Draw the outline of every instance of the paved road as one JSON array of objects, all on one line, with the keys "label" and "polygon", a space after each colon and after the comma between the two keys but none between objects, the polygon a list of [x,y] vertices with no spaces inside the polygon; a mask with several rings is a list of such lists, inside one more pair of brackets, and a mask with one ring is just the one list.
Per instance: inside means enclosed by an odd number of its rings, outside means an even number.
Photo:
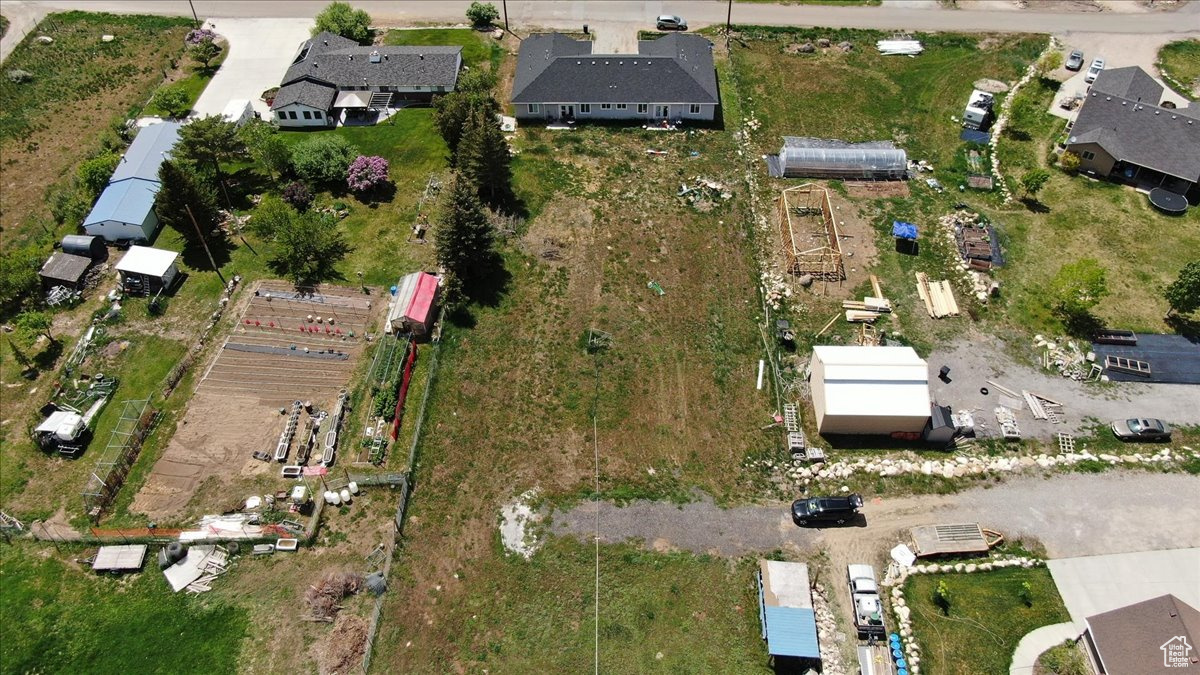
[{"label": "paved road", "polygon": [[[608,503],[599,503],[601,538],[603,542],[643,541],[647,548],[663,550],[672,548],[728,556],[767,552],[777,549],[826,550],[835,558],[874,560],[900,541],[901,532],[912,526],[940,522],[978,522],[1011,538],[1030,537],[1040,540],[1052,558],[1200,546],[1200,499],[1166,499],[1164,495],[1200,495],[1200,476],[1113,471],[1105,474],[1068,474],[1044,478],[1032,476],[1016,477],[989,488],[976,488],[951,496],[932,495],[870,501],[862,510],[866,520],[851,527],[801,530],[790,522],[787,503],[722,509],[707,500],[680,506],[658,502],[639,502],[620,508]],[[553,513],[551,531],[558,535],[593,536],[597,503],[584,503],[569,511]]]},{"label": "paved road", "polygon": [[[1160,34],[1178,32],[1200,33],[1200,2],[1192,2],[1178,10],[1137,13],[1085,13],[994,10],[992,5],[957,10],[945,9],[926,2],[890,2],[881,7],[789,6],[762,4],[734,4],[733,22],[751,24],[843,27],[952,31],[1014,31]],[[507,4],[511,25],[568,28],[589,24],[624,24],[649,28],[655,16],[666,13],[684,15],[693,28],[725,22],[727,3],[711,0],[707,2],[676,0],[599,0],[564,2],[510,0]],[[192,13],[187,0],[7,0],[2,11],[14,21],[10,31],[19,40],[46,12],[76,9],[130,13],[185,15]],[[192,0],[197,14],[202,18],[311,18],[327,4],[327,0]],[[378,24],[422,22],[462,23],[467,0],[410,0],[404,1],[358,0],[351,4],[367,10]],[[0,60],[10,52],[12,39],[0,41]]]}]

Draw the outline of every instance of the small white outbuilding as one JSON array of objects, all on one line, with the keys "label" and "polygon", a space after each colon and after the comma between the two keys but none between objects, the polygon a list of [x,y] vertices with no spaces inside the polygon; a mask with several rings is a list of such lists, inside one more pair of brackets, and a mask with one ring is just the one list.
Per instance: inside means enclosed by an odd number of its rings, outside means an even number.
[{"label": "small white outbuilding", "polygon": [[810,383],[818,430],[822,434],[853,434],[886,435],[898,432],[907,433],[922,433],[930,417],[931,405],[928,364],[910,347],[862,346],[815,346],[813,350]]},{"label": "small white outbuilding", "polygon": [[132,246],[115,267],[119,273],[124,291],[133,295],[153,295],[161,291],[168,292],[179,272],[176,263],[178,252],[142,246]]}]

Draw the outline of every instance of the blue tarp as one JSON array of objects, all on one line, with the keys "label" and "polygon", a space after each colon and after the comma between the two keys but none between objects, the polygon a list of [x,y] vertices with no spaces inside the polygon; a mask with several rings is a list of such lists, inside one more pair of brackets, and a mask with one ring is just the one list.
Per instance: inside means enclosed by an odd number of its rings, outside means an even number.
[{"label": "blue tarp", "polygon": [[141,129],[130,145],[111,177],[109,182],[114,183],[131,178],[157,181],[159,167],[165,157],[178,141],[181,124],[173,122],[161,122]]},{"label": "blue tarp", "polygon": [[960,135],[960,139],[966,142],[970,142],[982,144],[986,144],[990,142],[990,133],[977,130],[964,129]]},{"label": "blue tarp", "polygon": [[918,237],[918,232],[917,227],[913,224],[901,221],[893,221],[893,236],[896,238],[916,241]]}]

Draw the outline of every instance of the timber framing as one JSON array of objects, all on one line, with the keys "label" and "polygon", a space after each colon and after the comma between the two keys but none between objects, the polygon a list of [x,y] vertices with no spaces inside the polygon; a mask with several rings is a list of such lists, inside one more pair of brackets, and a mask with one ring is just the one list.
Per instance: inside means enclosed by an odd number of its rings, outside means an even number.
[{"label": "timber framing", "polygon": [[781,238],[780,245],[787,273],[797,276],[809,275],[815,279],[826,281],[841,281],[846,278],[840,241],[840,236],[827,190],[810,183],[784,189],[780,194],[778,206],[778,224]]}]

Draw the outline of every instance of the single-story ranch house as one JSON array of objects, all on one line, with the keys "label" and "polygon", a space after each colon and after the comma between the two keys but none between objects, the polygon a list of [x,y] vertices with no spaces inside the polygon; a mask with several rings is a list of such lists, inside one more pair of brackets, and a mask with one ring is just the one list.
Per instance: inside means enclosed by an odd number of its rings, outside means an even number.
[{"label": "single-story ranch house", "polygon": [[528,120],[584,121],[589,119],[629,120],[712,121],[720,101],[711,42],[697,35],[673,34],[655,40],[639,41],[637,54],[592,54],[592,42],[576,40],[561,34],[532,34],[522,42],[513,84],[512,99],[516,118]]},{"label": "single-story ranch house", "polygon": [[462,64],[461,47],[421,46],[362,46],[353,41],[328,32],[322,32],[303,43],[287,71],[271,105],[275,121],[282,127],[310,127],[333,126],[342,117],[396,107],[393,102],[429,102],[434,94],[454,91]]},{"label": "single-story ranch house", "polygon": [[1112,176],[1126,181],[1160,186],[1179,194],[1187,194],[1200,180],[1200,108],[1193,106],[1179,109],[1161,106],[1163,87],[1139,67],[1125,67],[1102,71],[1090,88],[1083,105],[1069,132],[1066,149],[1080,156],[1080,170],[1102,176]]}]

